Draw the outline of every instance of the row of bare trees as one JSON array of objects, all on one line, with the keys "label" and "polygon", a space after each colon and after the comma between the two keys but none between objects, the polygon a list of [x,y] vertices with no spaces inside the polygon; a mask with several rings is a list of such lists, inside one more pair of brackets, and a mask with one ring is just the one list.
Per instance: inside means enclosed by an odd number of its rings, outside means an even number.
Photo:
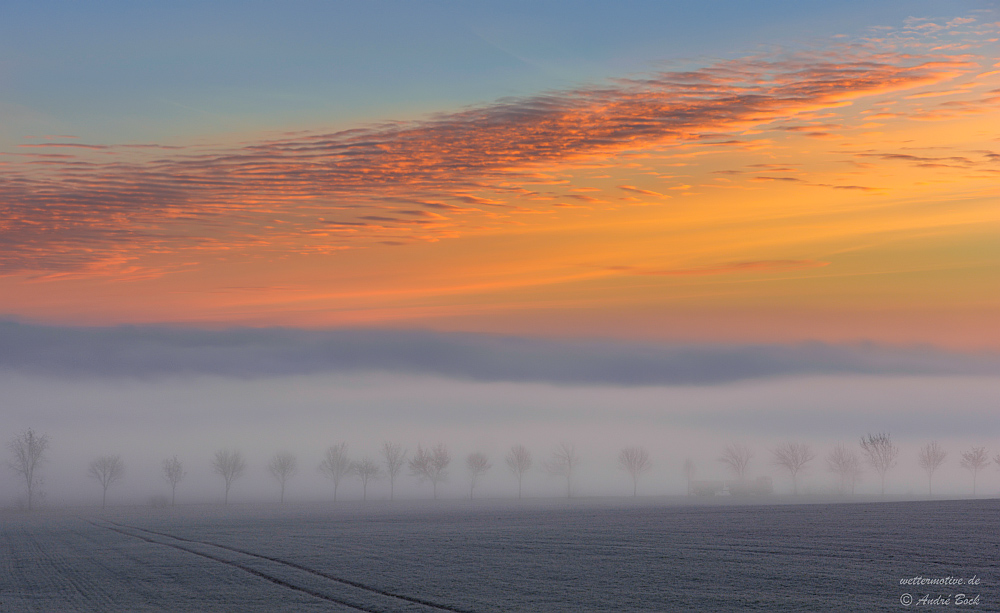
[{"label": "row of bare trees", "polygon": [[[383,478],[389,481],[390,500],[394,498],[395,483],[405,467],[419,481],[430,483],[433,498],[438,498],[438,485],[448,480],[452,457],[443,443],[430,448],[419,445],[411,457],[400,443],[385,442],[380,449],[380,458],[365,457],[356,460],[349,457],[347,442],[328,447],[317,470],[332,481],[334,501],[344,479],[353,478],[360,480],[365,501],[369,484]],[[826,455],[827,469],[839,477],[839,488],[844,493],[853,493],[867,466],[877,474],[884,495],[887,474],[898,464],[899,450],[887,432],[863,436],[857,449],[840,443]],[[8,465],[23,479],[27,492],[27,508],[32,509],[40,480],[39,466],[45,461],[50,439],[29,429],[8,443],[12,458]],[[816,455],[807,443],[788,442],[771,450],[771,462],[788,473],[794,493],[799,493],[799,477],[809,469]],[[572,497],[574,480],[581,459],[572,444],[562,442],[541,465],[545,472],[565,480],[567,497]],[[233,483],[246,473],[247,464],[240,450],[224,449],[216,452],[212,461],[212,470],[223,478],[225,504]],[[107,490],[125,476],[125,463],[119,455],[104,455],[89,463],[88,475],[102,486],[102,507],[106,502]],[[639,478],[653,467],[648,450],[639,445],[622,449],[618,456],[618,466],[632,478],[633,496],[637,495]],[[284,450],[271,456],[266,470],[280,485],[280,501],[284,501],[286,486],[299,469],[297,457]],[[718,460],[724,464],[737,480],[745,480],[754,453],[746,444],[733,443],[726,446]],[[933,495],[933,475],[946,461],[948,454],[936,441],[921,446],[916,463],[927,473],[929,495]],[[505,457],[506,467],[516,479],[520,499],[524,475],[534,467],[533,455],[524,445],[513,445]],[[474,498],[477,484],[493,466],[488,456],[481,452],[472,452],[464,459],[469,481],[469,497]],[[985,447],[974,447],[961,454],[960,465],[972,472],[972,494],[976,494],[978,474],[992,462]],[[187,474],[177,455],[162,462],[162,476],[171,488],[171,504],[175,504],[177,487]],[[694,462],[688,459],[683,466],[690,493],[695,470]],[[1000,453],[991,459],[1000,466]]]},{"label": "row of bare trees", "polygon": [[[390,500],[394,498],[395,483],[403,468],[407,467],[411,476],[431,484],[433,498],[437,498],[439,484],[447,480],[452,457],[443,443],[427,449],[420,444],[411,458],[400,443],[385,442],[380,450],[381,462],[370,457],[354,460],[349,457],[347,442],[342,442],[328,448],[317,469],[333,483],[333,499],[337,500],[339,487],[344,479],[352,477],[359,479],[363,489],[363,499],[367,499],[367,489],[371,482],[385,477],[389,480]],[[36,489],[40,481],[39,466],[43,463],[50,443],[48,438],[29,429],[8,444],[14,457],[9,466],[23,477],[27,486],[28,508],[32,508]],[[542,467],[547,473],[565,479],[567,497],[572,496],[574,478],[580,459],[573,444],[561,443]],[[224,449],[216,452],[212,461],[213,471],[222,477],[224,485],[224,502],[228,504],[229,493],[234,482],[246,474],[247,464],[240,450]],[[125,477],[125,464],[120,455],[103,455],[90,463],[87,474],[102,486],[102,508],[106,503],[108,489]],[[283,502],[288,481],[299,471],[296,455],[283,450],[272,456],[267,465],[267,471],[280,485],[280,501]],[[628,447],[619,454],[619,465],[631,475],[633,482],[633,495],[637,494],[638,478],[652,467],[648,451],[641,447]],[[522,444],[511,446],[504,462],[517,481],[520,500],[524,476],[535,465],[532,453]],[[465,466],[469,476],[469,496],[473,499],[478,482],[493,466],[487,455],[481,452],[473,452],[466,457]],[[175,504],[177,488],[187,474],[180,459],[175,455],[162,462],[162,476],[171,489],[171,505]]]},{"label": "row of bare trees", "polygon": [[[447,480],[452,459],[448,450],[442,443],[428,449],[419,444],[413,456],[408,458],[408,452],[399,443],[385,442],[380,450],[381,462],[371,457],[354,460],[349,457],[347,442],[341,442],[327,449],[318,467],[319,472],[329,479],[333,485],[333,500],[337,500],[339,487],[344,480],[352,477],[360,480],[365,501],[369,484],[384,477],[388,479],[390,488],[390,500],[394,498],[395,483],[403,468],[407,467],[411,476],[431,484],[433,499],[437,498],[439,484]],[[225,501],[233,481],[245,473],[245,463],[239,451],[224,450],[216,453],[212,468],[225,479]],[[297,457],[287,452],[278,452],[268,462],[268,472],[280,483],[282,503],[287,482],[298,470]],[[506,457],[507,466],[518,480],[518,495],[520,499],[523,475],[532,467],[532,454],[522,445],[514,445]],[[470,499],[474,498],[476,486],[482,476],[493,467],[489,459],[482,451],[467,455],[465,464],[469,475]],[[550,472],[564,476],[569,480],[578,461],[572,446],[562,445],[554,455]],[[183,476],[183,470],[176,456],[163,462],[164,476],[172,488],[172,504],[177,484]]]},{"label": "row of bare trees", "polygon": [[[9,468],[24,480],[27,494],[27,510],[32,510],[37,493],[37,489],[41,482],[40,469],[45,460],[50,444],[49,436],[36,434],[32,429],[28,429],[7,443],[12,457],[8,464]],[[91,462],[88,468],[88,474],[102,485],[102,508],[106,503],[107,488],[124,477],[124,463],[120,456],[109,455],[98,458]]]},{"label": "row of bare trees", "polygon": [[[433,499],[438,497],[438,485],[447,481],[452,458],[446,446],[440,443],[433,447],[418,446],[411,458],[400,443],[385,442],[380,450],[381,462],[368,456],[356,461],[349,457],[347,442],[341,442],[327,449],[318,467],[319,472],[329,479],[333,486],[333,500],[337,501],[340,484],[347,478],[357,478],[362,485],[363,500],[367,500],[367,489],[371,482],[384,478],[389,481],[390,500],[394,498],[395,484],[404,467],[408,468],[410,476],[431,484]],[[562,444],[554,451],[551,460],[545,463],[546,472],[565,478],[567,483],[567,495],[571,495],[573,474],[580,460],[571,444]],[[240,451],[224,450],[216,453],[212,468],[224,478],[226,502],[231,484],[245,473],[246,464]],[[280,483],[282,503],[287,481],[298,472],[297,457],[287,452],[278,452],[268,462],[268,472]],[[505,457],[507,467],[518,481],[518,498],[522,495],[523,476],[534,466],[531,452],[522,445],[514,445]],[[481,452],[473,452],[466,457],[465,466],[469,476],[469,497],[474,498],[477,483],[493,466],[487,455]],[[164,477],[172,487],[172,505],[175,498],[176,487],[185,474],[179,460],[176,456],[163,462]],[[635,452],[639,461],[634,477],[649,469],[648,452],[642,449]]]},{"label": "row of bare trees", "polygon": [[[839,488],[844,493],[854,494],[856,486],[860,480],[866,465],[874,471],[879,478],[881,495],[885,494],[886,476],[898,464],[899,450],[888,433],[868,434],[860,440],[860,453],[844,444],[837,445],[826,457],[827,469],[839,476]],[[816,457],[809,444],[790,442],[779,446],[771,451],[773,464],[785,470],[791,478],[794,493],[798,494],[798,478]],[[949,454],[936,442],[930,442],[920,448],[917,458],[917,465],[926,472],[928,480],[928,495],[933,496],[933,475],[944,463]],[[748,466],[754,455],[750,448],[740,443],[732,443],[726,447],[719,459],[738,480],[745,479]],[[972,472],[972,496],[976,495],[977,474],[989,465],[991,461],[985,447],[973,447],[961,455],[960,466]],[[693,464],[689,461],[684,465],[689,482],[693,475]],[[992,460],[1000,466],[1000,452]]]}]

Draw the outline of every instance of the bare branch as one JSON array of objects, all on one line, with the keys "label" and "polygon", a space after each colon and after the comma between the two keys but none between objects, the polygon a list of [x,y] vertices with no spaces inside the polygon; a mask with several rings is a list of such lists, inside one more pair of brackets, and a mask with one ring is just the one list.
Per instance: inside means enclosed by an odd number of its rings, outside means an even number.
[{"label": "bare branch", "polygon": [[633,497],[637,496],[637,483],[639,476],[653,468],[650,460],[648,451],[643,447],[629,447],[622,450],[618,457],[618,461],[619,467],[629,473],[633,481]]},{"label": "bare branch", "polygon": [[899,450],[892,442],[889,433],[881,433],[877,434],[870,434],[865,438],[861,438],[860,445],[868,463],[880,476],[881,488],[881,495],[885,494],[885,476],[890,469],[896,466]]},{"label": "bare branch", "polygon": [[946,458],[947,454],[936,442],[932,442],[922,447],[918,455],[918,465],[928,473],[928,495],[932,497],[932,480],[934,472],[939,468]]},{"label": "bare branch", "polygon": [[475,486],[479,478],[489,470],[492,466],[486,455],[480,452],[475,452],[468,455],[465,462],[470,474],[470,498],[472,500]]},{"label": "bare branch", "polygon": [[725,464],[738,480],[744,480],[746,476],[747,467],[754,454],[745,444],[739,443],[730,443],[724,450],[722,456],[718,459]]},{"label": "bare branch", "polygon": [[175,496],[176,488],[179,483],[186,475],[182,464],[175,454],[172,458],[164,459],[162,467],[164,479],[170,484],[172,490],[171,501],[171,506],[175,505]]},{"label": "bare branch", "polygon": [[842,493],[847,493],[854,494],[856,485],[860,478],[863,472],[860,458],[854,450],[849,448],[845,444],[840,444],[831,451],[827,458],[827,465],[829,470],[840,476],[840,489]]},{"label": "bare branch", "polygon": [[88,474],[100,483],[103,489],[102,498],[102,508],[106,507],[106,494],[107,490],[110,486],[124,477],[125,466],[122,458],[118,455],[106,455],[98,458],[91,462],[89,466]]},{"label": "bare branch", "polygon": [[49,446],[49,439],[47,435],[36,435],[33,430],[29,429],[8,442],[8,448],[13,456],[13,460],[8,463],[9,468],[24,478],[27,489],[27,510],[32,510],[35,488],[42,482],[37,470],[45,460],[45,456]]},{"label": "bare branch", "polygon": [[224,503],[228,505],[228,494],[232,483],[243,475],[246,469],[246,463],[240,451],[224,449],[216,452],[212,465],[215,472],[223,477],[225,485],[225,496]]},{"label": "bare branch", "polygon": [[323,459],[317,469],[333,482],[334,488],[334,495],[333,499],[336,503],[339,485],[345,476],[350,475],[352,463],[347,454],[347,442],[342,442],[328,448]]},{"label": "bare branch", "polygon": [[405,463],[407,452],[400,444],[396,443],[384,442],[382,448],[382,455],[385,461],[386,471],[390,481],[390,501],[394,496],[394,481]]},{"label": "bare branch", "polygon": [[268,466],[268,472],[279,482],[281,490],[280,497],[280,502],[283,503],[286,485],[287,481],[297,472],[298,467],[296,457],[292,454],[288,452],[278,452],[270,460]]},{"label": "bare branch", "polygon": [[418,477],[422,481],[431,481],[433,490],[433,498],[437,499],[437,484],[447,479],[447,468],[451,460],[450,455],[444,445],[439,443],[433,450],[427,450],[418,445],[416,454],[408,463],[411,475]]},{"label": "bare branch", "polygon": [[518,483],[518,499],[521,499],[522,491],[522,482],[524,474],[533,466],[533,460],[530,451],[521,444],[512,446],[505,459],[509,470],[517,477]]},{"label": "bare branch", "polygon": [[367,486],[370,481],[378,479],[381,475],[381,469],[377,462],[373,459],[367,457],[359,461],[353,463],[351,469],[353,474],[361,480],[363,487],[363,501],[367,499]]},{"label": "bare branch", "polygon": [[798,476],[800,472],[804,471],[808,463],[815,459],[815,455],[807,444],[790,442],[782,445],[772,451],[774,464],[788,471],[792,479],[793,485],[793,494],[798,494]]},{"label": "bare branch", "polygon": [[973,476],[973,488],[972,495],[976,496],[976,480],[978,472],[987,466],[990,462],[988,454],[985,447],[972,447],[969,452],[962,452],[962,460],[959,462],[961,466],[971,471]]},{"label": "bare branch", "polygon": [[567,497],[572,497],[572,478],[576,468],[580,460],[575,451],[575,447],[571,444],[563,442],[554,450],[549,461],[545,462],[544,467],[547,472],[553,475],[564,477],[567,483]]}]

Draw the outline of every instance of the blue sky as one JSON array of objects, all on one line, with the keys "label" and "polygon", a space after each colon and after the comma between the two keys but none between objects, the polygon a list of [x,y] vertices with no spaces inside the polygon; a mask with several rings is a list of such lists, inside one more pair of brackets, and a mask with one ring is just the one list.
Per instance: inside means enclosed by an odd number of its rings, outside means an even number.
[{"label": "blue sky", "polygon": [[608,4],[556,2],[252,2],[173,3],[67,2],[16,3],[0,10],[0,110],[9,118],[0,129],[0,148],[6,149],[26,135],[67,133],[94,142],[110,143],[201,139],[251,131],[345,127],[359,122],[410,118],[509,96],[521,96],[670,65],[671,69],[707,57],[727,57],[777,45],[808,45],[811,40],[847,33],[853,35],[874,25],[897,25],[910,16],[952,16],[987,7],[984,2],[753,2],[733,0],[707,3],[635,2]]}]

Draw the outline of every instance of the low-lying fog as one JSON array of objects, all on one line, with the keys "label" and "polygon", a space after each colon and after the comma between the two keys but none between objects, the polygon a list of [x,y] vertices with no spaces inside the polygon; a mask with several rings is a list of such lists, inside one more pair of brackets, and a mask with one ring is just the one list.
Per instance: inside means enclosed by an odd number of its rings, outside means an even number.
[{"label": "low-lying fog", "polygon": [[[996,416],[1000,379],[989,376],[877,376],[855,375],[782,377],[706,385],[598,385],[473,381],[430,375],[363,373],[246,377],[176,375],[153,378],[68,377],[10,372],[0,375],[3,394],[0,430],[6,443],[29,428],[48,437],[50,445],[41,468],[40,506],[101,503],[101,485],[87,474],[90,461],[107,454],[121,455],[126,467],[124,478],[108,488],[108,505],[144,504],[171,491],[163,476],[163,460],[177,455],[187,474],[177,487],[177,503],[222,502],[225,486],[211,464],[217,450],[239,450],[246,461],[246,473],[232,484],[231,503],[277,501],[280,488],[266,467],[276,451],[294,453],[299,470],[288,480],[286,500],[332,501],[334,485],[317,469],[327,448],[345,441],[350,459],[370,458],[381,464],[383,441],[401,443],[411,459],[418,446],[445,445],[451,457],[447,479],[437,487],[441,500],[469,497],[468,454],[485,453],[491,465],[475,487],[476,498],[516,497],[518,484],[503,459],[513,445],[525,445],[534,460],[523,480],[525,497],[558,497],[566,495],[566,480],[543,469],[557,445],[571,443],[581,461],[571,480],[574,497],[632,495],[632,479],[618,466],[618,454],[627,446],[647,448],[653,467],[638,479],[639,496],[681,495],[686,492],[684,460],[693,460],[696,479],[730,479],[720,456],[728,443],[744,443],[753,453],[746,475],[772,477],[776,494],[792,494],[789,473],[774,463],[773,449],[786,442],[807,443],[815,455],[798,478],[800,494],[835,494],[839,480],[827,467],[826,456],[839,442],[860,453],[859,438],[870,433],[887,432],[899,449],[897,465],[886,474],[888,496],[922,496],[928,492],[927,475],[916,462],[920,447],[936,440],[949,455],[933,477],[934,497],[967,497],[972,491],[972,472],[960,466],[961,454],[982,445],[992,459],[1000,450]],[[24,480],[12,470],[0,470],[0,507],[23,505]],[[394,486],[397,499],[431,498],[431,484],[417,480],[405,465]],[[1000,488],[1000,472],[993,460],[977,477],[977,496],[994,496]],[[338,500],[359,500],[362,495],[361,481],[350,475],[339,485]],[[879,477],[868,467],[857,486],[857,495],[878,495]],[[368,484],[368,499],[388,499],[390,483],[383,477]]]}]

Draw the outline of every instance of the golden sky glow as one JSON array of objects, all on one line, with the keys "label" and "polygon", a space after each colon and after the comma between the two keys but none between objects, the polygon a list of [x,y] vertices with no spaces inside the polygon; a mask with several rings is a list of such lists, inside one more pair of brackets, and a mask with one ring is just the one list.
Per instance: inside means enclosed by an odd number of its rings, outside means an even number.
[{"label": "golden sky glow", "polygon": [[958,18],[948,23],[913,22],[874,38],[843,41],[812,52],[780,53],[709,63],[699,70],[655,73],[507,100],[409,121],[339,130],[239,136],[228,143],[102,144],[61,136],[31,138],[0,160],[1,311],[20,318],[75,323],[161,322],[306,326],[373,325],[560,335],[727,341],[862,340],[1000,349],[1000,67],[995,58],[998,25]]}]

